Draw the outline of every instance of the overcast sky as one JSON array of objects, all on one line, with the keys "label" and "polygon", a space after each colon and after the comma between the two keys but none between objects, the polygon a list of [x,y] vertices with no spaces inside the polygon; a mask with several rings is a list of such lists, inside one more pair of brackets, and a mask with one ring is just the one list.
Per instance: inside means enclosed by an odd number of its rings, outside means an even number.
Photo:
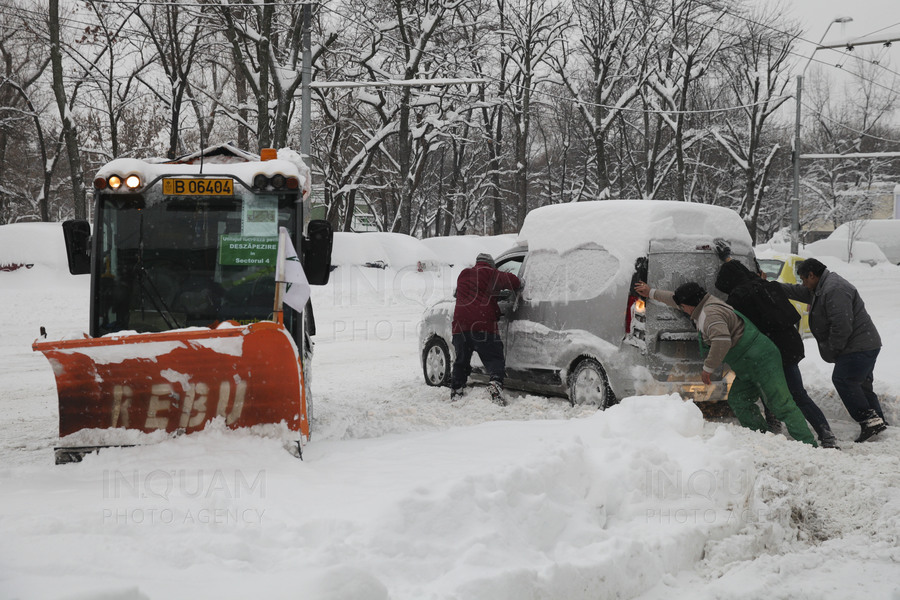
[{"label": "overcast sky", "polygon": [[[803,38],[810,42],[800,49],[807,57],[817,41],[819,41],[833,19],[840,17],[852,17],[853,21],[846,23],[836,23],[830,28],[823,44],[836,43],[877,32],[885,36],[900,37],[900,0],[782,0],[787,12],[799,20],[804,30]],[[816,60],[835,64],[842,60],[842,52],[821,50],[816,53]],[[896,71],[900,68],[900,41],[894,43],[888,52],[891,67]],[[866,46],[867,51],[881,51],[881,46]]]}]

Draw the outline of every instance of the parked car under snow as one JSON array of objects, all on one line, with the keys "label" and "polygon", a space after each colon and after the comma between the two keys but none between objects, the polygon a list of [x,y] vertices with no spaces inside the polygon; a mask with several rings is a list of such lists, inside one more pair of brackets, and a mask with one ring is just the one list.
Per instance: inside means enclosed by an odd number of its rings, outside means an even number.
[{"label": "parked car under snow", "polygon": [[[547,206],[529,212],[514,247],[497,258],[497,268],[517,274],[525,282],[522,292],[502,297],[500,327],[507,358],[506,387],[568,398],[574,404],[589,403],[604,408],[618,399],[635,394],[679,393],[696,401],[724,400],[732,377],[725,377],[708,387],[700,379],[702,364],[696,330],[683,312],[653,301],[646,303],[633,293],[633,283],[640,278],[656,288],[673,289],[686,281],[696,281],[720,297],[713,284],[720,264],[713,241],[722,238],[731,246],[733,256],[750,267],[753,263],[752,241],[742,219],[732,210],[716,206],[663,201],[615,200]],[[435,386],[448,385],[453,357],[450,326],[455,302],[451,297],[426,308],[420,333],[420,358],[426,383]],[[483,369],[473,361],[473,380],[487,381]]]}]

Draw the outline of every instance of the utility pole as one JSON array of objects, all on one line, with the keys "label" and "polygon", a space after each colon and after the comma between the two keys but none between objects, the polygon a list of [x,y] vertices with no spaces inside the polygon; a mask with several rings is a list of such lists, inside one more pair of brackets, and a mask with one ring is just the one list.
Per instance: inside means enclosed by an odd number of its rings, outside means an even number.
[{"label": "utility pole", "polygon": [[833,158],[844,155],[802,155],[801,150],[800,123],[801,117],[802,82],[806,70],[809,66],[815,52],[822,49],[837,49],[842,48],[852,52],[855,46],[881,44],[889,47],[893,41],[900,41],[900,36],[882,36],[870,35],[852,39],[839,43],[823,45],[821,43],[833,23],[844,23],[852,21],[852,17],[838,17],[831,22],[817,45],[810,56],[804,68],[797,77],[795,128],[792,158],[793,168],[793,180],[791,238],[791,253],[796,254],[799,246],[800,170],[800,160],[811,158]]},{"label": "utility pole", "polygon": [[[311,4],[305,2],[302,6],[302,66],[301,95],[301,128],[300,153],[307,166],[311,165],[310,147],[311,131],[311,77],[312,73],[311,64]],[[312,193],[311,191],[303,201],[304,229],[310,218]]]},{"label": "utility pole", "polygon": [[798,253],[799,243],[800,183],[800,163],[801,139],[800,135],[801,117],[802,79],[811,62],[816,51],[822,48],[821,44],[831,27],[836,23],[846,23],[852,21],[852,17],[836,17],[831,21],[816,46],[812,51],[803,69],[796,79],[796,99],[795,130],[793,144],[792,161],[793,165],[793,183],[791,213],[791,239],[790,250],[792,254]]}]

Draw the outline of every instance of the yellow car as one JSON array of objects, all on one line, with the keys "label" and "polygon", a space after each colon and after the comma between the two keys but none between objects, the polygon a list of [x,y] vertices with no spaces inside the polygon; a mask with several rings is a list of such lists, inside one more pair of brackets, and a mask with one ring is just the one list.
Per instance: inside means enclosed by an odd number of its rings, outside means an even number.
[{"label": "yellow car", "polygon": [[[768,280],[792,284],[800,283],[801,281],[796,271],[797,266],[804,258],[794,254],[788,254],[765,252],[764,258],[757,258],[760,267]],[[798,327],[803,336],[811,335],[808,322],[809,314],[809,304],[791,300],[801,317]]]}]

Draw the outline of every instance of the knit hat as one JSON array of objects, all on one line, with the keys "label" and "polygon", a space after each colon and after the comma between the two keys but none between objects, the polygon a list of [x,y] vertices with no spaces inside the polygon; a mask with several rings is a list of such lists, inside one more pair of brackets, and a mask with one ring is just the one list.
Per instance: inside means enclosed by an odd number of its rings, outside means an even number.
[{"label": "knit hat", "polygon": [[696,307],[703,299],[707,292],[702,286],[695,282],[688,282],[679,286],[674,293],[674,302],[679,305],[683,304]]},{"label": "knit hat", "polygon": [[492,267],[496,267],[495,261],[491,255],[487,253],[479,253],[476,258],[476,263],[483,262],[488,264]]},{"label": "knit hat", "polygon": [[725,263],[720,267],[715,284],[714,286],[726,294],[730,294],[737,286],[748,281],[753,281],[760,278],[737,260],[732,260]]}]

